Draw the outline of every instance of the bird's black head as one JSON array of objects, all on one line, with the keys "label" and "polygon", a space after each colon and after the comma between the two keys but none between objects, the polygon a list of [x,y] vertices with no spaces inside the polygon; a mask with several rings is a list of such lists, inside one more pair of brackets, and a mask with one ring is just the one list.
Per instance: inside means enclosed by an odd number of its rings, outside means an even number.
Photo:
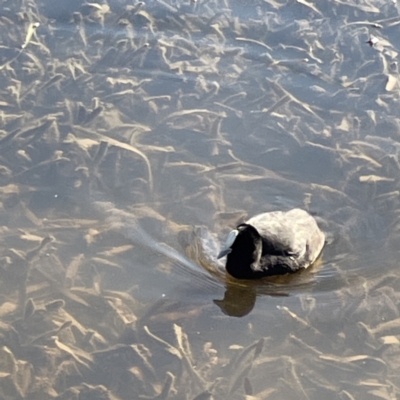
[{"label": "bird's black head", "polygon": [[261,277],[263,275],[260,263],[262,252],[262,240],[260,235],[256,229],[252,225],[246,224],[241,224],[228,235],[227,241],[225,247],[219,254],[218,258],[220,258],[227,254],[226,269],[229,274],[235,278],[240,279],[252,279]]}]

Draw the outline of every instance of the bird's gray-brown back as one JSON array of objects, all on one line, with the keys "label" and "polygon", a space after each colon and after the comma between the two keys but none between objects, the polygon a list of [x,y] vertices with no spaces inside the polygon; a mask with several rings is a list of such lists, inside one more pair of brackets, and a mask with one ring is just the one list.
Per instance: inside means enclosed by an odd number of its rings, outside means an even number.
[{"label": "bird's gray-brown back", "polygon": [[304,210],[300,209],[293,209],[287,212],[278,211],[260,214],[251,218],[246,222],[256,228],[263,240],[265,249],[264,253],[268,253],[278,255],[292,255],[297,258],[305,258],[312,263],[318,255],[322,248],[324,243],[324,235],[319,229],[317,224],[314,218]]}]

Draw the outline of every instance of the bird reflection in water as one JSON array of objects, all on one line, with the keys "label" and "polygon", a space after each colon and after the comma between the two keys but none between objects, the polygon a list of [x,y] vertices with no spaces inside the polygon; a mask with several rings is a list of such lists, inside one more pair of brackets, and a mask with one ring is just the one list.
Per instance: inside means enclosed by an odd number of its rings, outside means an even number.
[{"label": "bird reflection in water", "polygon": [[242,317],[250,313],[254,307],[256,300],[257,293],[254,287],[241,285],[231,284],[228,283],[226,289],[223,299],[219,300],[215,298],[214,302],[221,310],[225,314],[231,316],[238,317]]},{"label": "bird reflection in water", "polygon": [[300,271],[294,275],[290,274],[274,277],[265,278],[257,281],[238,281],[226,276],[226,288],[224,298],[220,300],[214,300],[214,304],[218,306],[224,314],[235,317],[242,317],[248,315],[253,309],[255,305],[257,297],[266,296],[289,297],[293,291],[301,288],[308,289],[313,285],[314,281],[315,268],[320,264],[318,263],[310,270]]}]

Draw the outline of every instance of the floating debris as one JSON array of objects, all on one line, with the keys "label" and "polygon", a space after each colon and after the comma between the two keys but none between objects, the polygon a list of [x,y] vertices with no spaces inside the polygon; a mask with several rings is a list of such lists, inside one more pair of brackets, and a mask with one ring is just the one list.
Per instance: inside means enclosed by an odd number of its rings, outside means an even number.
[{"label": "floating debris", "polygon": [[372,47],[378,43],[379,41],[379,40],[376,36],[370,35],[370,36],[367,42],[365,43],[367,43]]}]

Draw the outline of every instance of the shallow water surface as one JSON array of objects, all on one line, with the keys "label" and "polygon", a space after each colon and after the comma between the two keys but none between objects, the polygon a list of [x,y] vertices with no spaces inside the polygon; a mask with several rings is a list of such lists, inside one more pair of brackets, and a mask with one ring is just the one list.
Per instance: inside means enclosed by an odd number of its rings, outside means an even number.
[{"label": "shallow water surface", "polygon": [[[49,0],[5,2],[0,6],[0,28],[3,41],[0,47],[0,173],[1,195],[0,332],[0,397],[6,399],[345,399],[396,399],[400,397],[399,360],[400,327],[399,304],[400,275],[398,271],[400,123],[397,39],[400,19],[397,4],[379,0],[351,2],[201,1],[152,0],[134,3],[118,0],[85,3],[79,0],[60,3],[57,7]],[[294,275],[240,283],[226,276],[223,263],[215,259],[226,234],[239,223],[256,213],[300,207],[312,212],[328,239],[321,258],[313,268]]]}]

